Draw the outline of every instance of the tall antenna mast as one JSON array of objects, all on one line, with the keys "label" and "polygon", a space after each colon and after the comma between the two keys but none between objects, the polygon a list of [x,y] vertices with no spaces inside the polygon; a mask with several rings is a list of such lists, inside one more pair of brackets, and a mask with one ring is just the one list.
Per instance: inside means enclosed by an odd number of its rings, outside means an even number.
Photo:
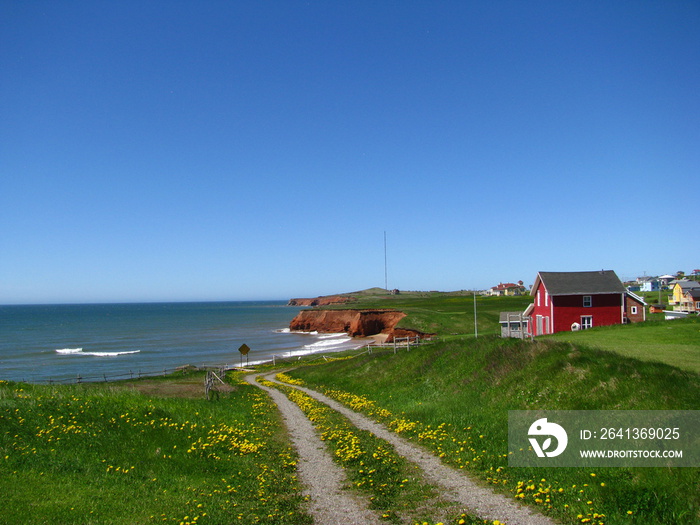
[{"label": "tall antenna mast", "polygon": [[385,289],[388,290],[388,282],[387,263],[387,256],[386,235],[386,231],[384,231],[384,252],[385,272]]}]

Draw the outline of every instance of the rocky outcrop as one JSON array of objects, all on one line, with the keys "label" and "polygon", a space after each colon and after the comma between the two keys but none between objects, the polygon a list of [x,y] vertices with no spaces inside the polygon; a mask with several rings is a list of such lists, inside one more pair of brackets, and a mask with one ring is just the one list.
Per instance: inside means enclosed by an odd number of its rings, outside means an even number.
[{"label": "rocky outcrop", "polygon": [[331,310],[316,309],[302,311],[290,322],[290,330],[295,331],[337,333],[343,332],[353,337],[365,337],[380,334],[387,334],[389,342],[395,337],[400,337],[420,335],[427,335],[413,330],[395,328],[397,323],[407,315],[401,311],[380,309],[372,310]]},{"label": "rocky outcrop", "polygon": [[335,295],[330,296],[323,296],[315,298],[300,298],[290,299],[287,306],[321,306],[339,304],[344,304],[355,300],[355,298],[351,296]]}]

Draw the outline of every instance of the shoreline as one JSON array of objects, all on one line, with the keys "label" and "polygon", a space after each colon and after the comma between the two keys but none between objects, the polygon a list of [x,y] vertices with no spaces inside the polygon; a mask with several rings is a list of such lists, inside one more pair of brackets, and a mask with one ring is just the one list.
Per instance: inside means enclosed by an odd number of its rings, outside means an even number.
[{"label": "shoreline", "polygon": [[330,348],[321,346],[318,350],[304,351],[307,345],[302,346],[299,350],[293,350],[282,355],[273,354],[272,359],[268,358],[249,362],[242,367],[239,365],[228,369],[233,369],[257,366],[286,360],[297,359],[315,354],[336,353],[352,350],[358,350],[366,346],[377,346],[385,343],[388,338],[388,334],[377,334],[360,338],[349,337],[345,332],[333,332],[327,333],[311,332],[289,331],[288,333],[304,334],[320,336],[324,336],[328,338],[341,337],[345,337],[350,338],[342,344],[338,344],[336,348]]},{"label": "shoreline", "polygon": [[[60,384],[90,382],[116,381],[173,374],[187,366],[203,369],[232,368],[249,363],[260,364],[279,360],[291,362],[303,356],[352,350],[385,342],[387,334],[376,334],[366,337],[353,337],[339,330],[327,333],[323,331],[305,333],[289,329],[291,317],[304,308],[290,308],[279,302],[245,302],[241,303],[218,303],[108,304],[10,308],[0,345],[0,379],[15,382]],[[237,348],[246,343],[252,350],[242,361]],[[29,332],[24,328],[41,323],[41,329]]]},{"label": "shoreline", "polygon": [[[235,370],[278,362],[291,362],[316,354],[327,354],[358,350],[369,345],[375,346],[384,343],[388,336],[384,334],[376,334],[368,337],[354,338],[343,332],[329,333],[291,331],[287,328],[274,331],[280,334],[308,335],[314,337],[314,342],[301,345],[283,352],[261,357],[247,362],[244,355],[242,362],[238,360],[230,360],[226,363],[210,361],[203,359],[201,363],[185,362],[175,365],[145,369],[126,364],[118,373],[91,373],[89,365],[84,368],[84,372],[68,375],[59,373],[53,376],[32,379],[28,375],[21,379],[0,379],[4,381],[34,384],[68,384],[129,381],[137,379],[159,377],[176,374],[186,370],[203,370],[221,368],[228,370]],[[76,351],[57,355],[80,356],[80,359],[98,358],[112,361],[114,357]]]}]

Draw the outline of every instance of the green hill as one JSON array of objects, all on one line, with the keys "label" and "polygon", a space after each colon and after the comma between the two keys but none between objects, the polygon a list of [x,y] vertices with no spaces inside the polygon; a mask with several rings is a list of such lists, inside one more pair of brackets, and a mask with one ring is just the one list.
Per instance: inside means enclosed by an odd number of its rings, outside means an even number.
[{"label": "green hill", "polygon": [[[657,524],[700,522],[700,470],[696,468],[609,468],[592,470],[580,468],[508,468],[507,463],[507,426],[509,410],[561,409],[574,410],[630,409],[635,410],[698,409],[700,394],[700,375],[666,365],[627,358],[614,353],[575,345],[568,342],[504,340],[492,337],[474,338],[456,338],[397,353],[386,351],[295,370],[292,375],[303,380],[312,388],[361,396],[366,402],[357,405],[381,407],[408,429],[402,433],[441,455],[446,462],[469,471],[501,490],[541,509],[566,523],[634,523]],[[534,487],[529,491],[521,491],[523,486]]]}]

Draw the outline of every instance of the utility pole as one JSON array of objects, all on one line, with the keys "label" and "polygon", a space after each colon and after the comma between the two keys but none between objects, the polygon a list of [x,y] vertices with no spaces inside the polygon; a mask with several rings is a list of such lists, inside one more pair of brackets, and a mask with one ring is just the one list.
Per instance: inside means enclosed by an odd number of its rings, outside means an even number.
[{"label": "utility pole", "polygon": [[474,302],[474,326],[475,338],[478,338],[477,316],[476,293],[476,290],[474,290],[474,296],[473,294]]},{"label": "utility pole", "polygon": [[387,263],[387,252],[386,235],[386,231],[384,231],[384,249],[385,275],[385,290],[388,290],[388,282]]}]

